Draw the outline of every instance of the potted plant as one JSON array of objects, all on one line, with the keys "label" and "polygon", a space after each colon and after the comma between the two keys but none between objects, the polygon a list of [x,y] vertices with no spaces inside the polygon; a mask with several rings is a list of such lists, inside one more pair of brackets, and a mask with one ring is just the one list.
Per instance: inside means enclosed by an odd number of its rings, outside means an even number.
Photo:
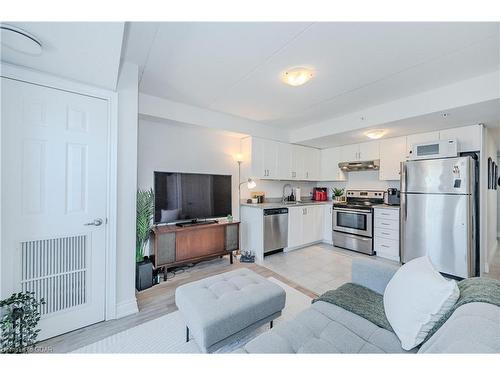
[{"label": "potted plant", "polygon": [[150,259],[144,256],[145,252],[145,248],[149,240],[154,211],[154,194],[152,189],[147,190],[137,190],[137,197],[136,228],[136,289],[140,291],[152,286],[153,273],[152,266]]},{"label": "potted plant", "polygon": [[40,318],[40,314],[39,307],[45,303],[43,298],[38,301],[34,296],[34,292],[22,292],[15,293],[7,299],[0,301],[0,353],[25,353],[34,348],[38,334],[41,330],[36,328]]},{"label": "potted plant", "polygon": [[332,199],[336,200],[337,201],[341,201],[344,199],[342,199],[344,195],[344,189],[342,188],[332,188],[332,192],[333,194]]}]

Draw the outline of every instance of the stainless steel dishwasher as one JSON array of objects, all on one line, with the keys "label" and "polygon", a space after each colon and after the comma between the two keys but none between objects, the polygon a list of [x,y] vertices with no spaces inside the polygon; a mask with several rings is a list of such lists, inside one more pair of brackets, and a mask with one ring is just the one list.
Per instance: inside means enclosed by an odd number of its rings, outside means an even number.
[{"label": "stainless steel dishwasher", "polygon": [[271,209],[263,209],[264,221],[264,255],[265,255],[271,252],[285,248],[288,244],[288,208],[275,208]]}]

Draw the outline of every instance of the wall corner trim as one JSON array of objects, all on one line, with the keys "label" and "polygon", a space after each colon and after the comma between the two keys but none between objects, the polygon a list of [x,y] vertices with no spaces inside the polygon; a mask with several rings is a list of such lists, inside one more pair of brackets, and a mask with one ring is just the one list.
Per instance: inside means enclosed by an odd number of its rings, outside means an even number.
[{"label": "wall corner trim", "polygon": [[135,297],[132,299],[128,300],[117,303],[116,308],[116,314],[115,318],[117,319],[139,312],[136,298]]}]

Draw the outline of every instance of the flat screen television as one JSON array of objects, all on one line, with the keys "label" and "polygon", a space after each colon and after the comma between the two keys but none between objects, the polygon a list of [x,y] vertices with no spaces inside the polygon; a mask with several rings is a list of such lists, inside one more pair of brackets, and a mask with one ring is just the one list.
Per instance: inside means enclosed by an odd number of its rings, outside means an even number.
[{"label": "flat screen television", "polygon": [[188,173],[158,172],[154,172],[154,191],[155,195],[154,210],[154,223],[156,224],[208,219],[219,218],[225,217],[232,213],[232,190],[231,175],[200,174]]}]

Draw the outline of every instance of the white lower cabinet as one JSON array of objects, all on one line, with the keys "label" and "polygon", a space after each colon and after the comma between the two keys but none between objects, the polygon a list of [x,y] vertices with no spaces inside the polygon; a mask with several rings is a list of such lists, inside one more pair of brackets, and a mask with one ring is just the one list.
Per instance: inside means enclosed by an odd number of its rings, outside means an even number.
[{"label": "white lower cabinet", "polygon": [[323,241],[324,232],[324,219],[325,215],[324,210],[325,205],[306,205],[308,206],[288,207],[288,249],[294,249],[311,243]]},{"label": "white lower cabinet", "polygon": [[399,208],[377,208],[374,209],[374,250],[377,256],[400,262],[399,222]]},{"label": "white lower cabinet", "polygon": [[333,227],[333,221],[332,223],[333,215],[333,206],[332,204],[330,205],[325,205],[323,208],[324,219],[323,224],[323,239],[322,237],[323,242],[325,242],[329,244],[333,244],[333,237],[332,239],[333,231],[332,233]]},{"label": "white lower cabinet", "polygon": [[304,243],[302,234],[303,230],[303,211],[302,207],[288,207],[288,248],[294,248],[300,246]]}]

